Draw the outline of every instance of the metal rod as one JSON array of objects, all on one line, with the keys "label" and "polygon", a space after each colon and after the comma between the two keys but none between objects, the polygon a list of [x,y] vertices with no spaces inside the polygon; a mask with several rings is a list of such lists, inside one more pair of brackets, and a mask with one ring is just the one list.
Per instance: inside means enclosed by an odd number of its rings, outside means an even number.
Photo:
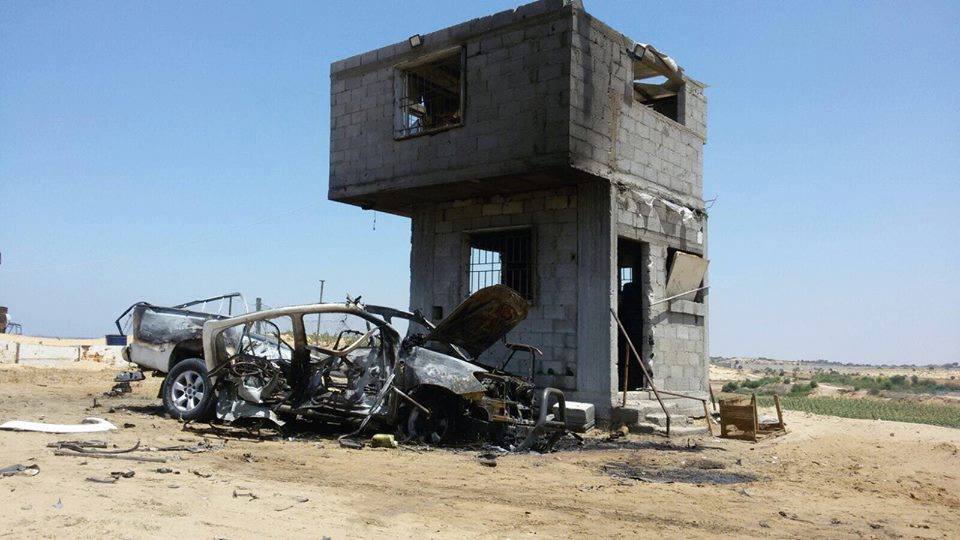
[{"label": "metal rod", "polygon": [[705,403],[708,399],[672,392],[663,390],[659,390],[660,393],[677,397],[685,398],[700,401]]},{"label": "metal rod", "polygon": [[395,387],[392,387],[392,390],[396,392],[400,396],[415,406],[423,411],[428,417],[431,416],[431,411],[427,408],[402,391]]},{"label": "metal rod", "polygon": [[662,409],[665,414],[666,420],[666,433],[668,437],[670,433],[670,427],[671,421],[670,416],[653,382],[653,378],[642,361],[642,358],[637,351],[618,316],[614,309],[610,308],[611,313],[617,323],[620,330],[624,336],[629,347],[635,356],[643,371],[649,384],[650,389],[654,392],[656,398]]},{"label": "metal rod", "polygon": [[111,454],[84,452],[78,452],[62,450],[55,450],[53,455],[60,456],[85,457],[137,461],[144,462],[163,463],[167,462],[167,458],[157,457],[139,456]]},{"label": "metal rod", "polygon": [[697,291],[708,289],[710,286],[704,286],[675,295],[667,298],[655,301],[650,303],[651,306],[654,305],[672,300],[694,292],[699,292]]},{"label": "metal rod", "polygon": [[[316,336],[317,342],[319,345],[321,326],[321,313],[317,313],[317,325]],[[320,290],[319,303],[323,305],[323,297],[325,280],[321,279],[320,282]]]},{"label": "metal rod", "polygon": [[711,437],[715,436],[712,422],[706,401],[705,399],[702,403],[705,415],[705,420],[707,424],[708,430]]},{"label": "metal rod", "polygon": [[626,407],[627,401],[628,384],[629,368],[629,350],[624,346],[624,352],[623,359],[624,363],[623,372],[622,395],[622,407]]}]

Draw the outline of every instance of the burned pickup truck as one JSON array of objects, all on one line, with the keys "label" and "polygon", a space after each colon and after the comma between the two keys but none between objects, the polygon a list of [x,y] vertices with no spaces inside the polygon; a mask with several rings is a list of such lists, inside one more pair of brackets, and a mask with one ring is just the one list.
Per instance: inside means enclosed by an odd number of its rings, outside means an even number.
[{"label": "burned pickup truck", "polygon": [[147,302],[137,302],[126,309],[115,321],[119,334],[126,337],[127,344],[123,351],[124,359],[145,370],[165,375],[177,364],[185,360],[203,358],[202,331],[204,322],[211,319],[223,319],[249,312],[246,303],[241,293],[235,292],[210,298],[195,300],[170,307],[160,306]]},{"label": "burned pickup truck", "polygon": [[[491,367],[476,360],[527,316],[528,304],[511,288],[497,284],[474,293],[436,326],[418,314],[351,301],[341,304],[321,304],[278,308],[230,318],[212,318],[203,323],[202,358],[187,359],[174,365],[164,381],[162,393],[167,411],[184,420],[217,418],[229,422],[258,419],[280,425],[291,419],[315,420],[358,431],[369,429],[397,431],[407,438],[435,444],[448,443],[472,434],[523,449],[550,446],[564,431],[565,403],[563,393],[553,388],[535,389],[531,380],[506,372],[504,363]],[[310,331],[320,327],[319,317],[341,321],[342,330],[334,336]],[[539,351],[527,345],[506,345],[512,353],[530,354],[532,363]],[[409,325],[404,339],[394,323]],[[549,414],[554,403],[558,414]]]}]

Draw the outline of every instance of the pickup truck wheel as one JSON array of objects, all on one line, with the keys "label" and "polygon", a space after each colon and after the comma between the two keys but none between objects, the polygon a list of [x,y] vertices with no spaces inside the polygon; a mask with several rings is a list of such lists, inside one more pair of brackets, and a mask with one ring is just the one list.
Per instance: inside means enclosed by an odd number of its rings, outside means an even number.
[{"label": "pickup truck wheel", "polygon": [[204,362],[200,359],[192,358],[177,363],[170,371],[163,382],[162,393],[163,404],[168,414],[182,421],[205,420],[212,417],[214,398],[212,384],[207,374]]}]

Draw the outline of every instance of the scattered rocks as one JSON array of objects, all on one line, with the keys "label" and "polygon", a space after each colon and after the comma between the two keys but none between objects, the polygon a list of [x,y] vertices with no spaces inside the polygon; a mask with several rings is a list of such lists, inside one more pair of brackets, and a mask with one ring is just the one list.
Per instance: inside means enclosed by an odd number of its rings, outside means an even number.
[{"label": "scattered rocks", "polygon": [[480,464],[489,467],[497,467],[497,454],[491,453],[478,454],[477,459]]}]

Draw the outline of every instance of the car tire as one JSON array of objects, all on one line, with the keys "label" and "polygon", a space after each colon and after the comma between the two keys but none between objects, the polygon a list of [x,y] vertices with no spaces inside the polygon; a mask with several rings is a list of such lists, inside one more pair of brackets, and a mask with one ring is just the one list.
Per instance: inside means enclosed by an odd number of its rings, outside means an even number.
[{"label": "car tire", "polygon": [[165,378],[162,387],[162,399],[165,410],[171,416],[182,421],[200,421],[212,418],[215,399],[213,388],[203,360],[191,357],[174,365]]},{"label": "car tire", "polygon": [[458,434],[458,427],[457,408],[453,399],[429,394],[415,397],[424,406],[432,412],[430,416],[423,414],[418,407],[411,407],[407,417],[405,434],[408,439],[435,445],[445,445],[454,441]]}]

